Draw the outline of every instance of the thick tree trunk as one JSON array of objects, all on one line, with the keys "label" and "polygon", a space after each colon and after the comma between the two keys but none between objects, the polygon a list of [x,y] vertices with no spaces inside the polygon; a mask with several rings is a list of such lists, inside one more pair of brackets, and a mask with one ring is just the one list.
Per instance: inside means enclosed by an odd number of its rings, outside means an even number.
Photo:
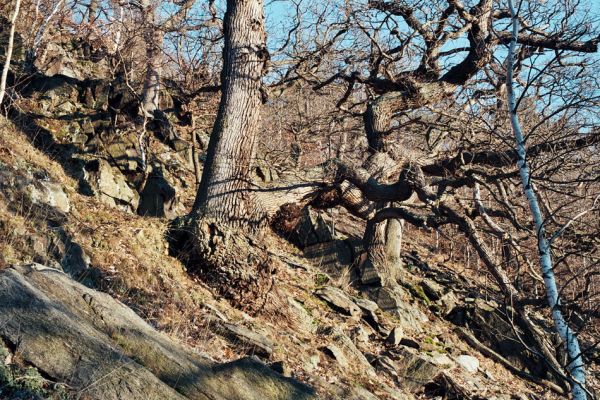
[{"label": "thick tree trunk", "polygon": [[266,250],[260,247],[261,231],[266,222],[266,215],[252,191],[250,170],[256,151],[256,137],[258,133],[262,106],[261,81],[268,58],[265,43],[263,0],[228,0],[224,23],[225,39],[222,79],[222,95],[218,113],[208,147],[207,157],[193,210],[190,216],[195,252],[205,280],[227,298],[254,312],[271,287],[272,273]]},{"label": "thick tree trunk", "polygon": [[222,96],[216,122],[210,139],[201,183],[194,206],[194,213],[231,225],[252,228],[257,228],[263,223],[264,215],[251,190],[251,164],[256,154],[256,137],[258,132],[262,108],[261,82],[268,56],[265,45],[266,37],[264,27],[263,4],[262,0],[252,0],[240,1],[228,0],[224,24],[225,34],[224,61],[222,75]]},{"label": "thick tree trunk", "polygon": [[19,13],[21,0],[16,0],[14,11],[10,23],[10,28],[7,47],[5,54],[5,61],[4,65],[0,79],[0,105],[2,104],[4,96],[5,96],[7,79],[11,61],[14,44],[14,38],[16,22]]},{"label": "thick tree trunk", "polygon": [[[436,102],[452,93],[456,86],[445,82],[435,82],[429,83],[407,78],[402,83],[404,90],[386,93],[380,96],[369,104],[364,115],[365,131],[371,155],[362,166],[369,172],[371,177],[377,178],[380,182],[386,183],[391,179],[397,181],[397,177],[394,173],[407,161],[402,159],[393,159],[390,154],[387,138],[391,132],[391,121],[395,112],[424,106]],[[369,221],[365,232],[364,239],[367,252],[367,257],[360,267],[361,281],[366,284],[394,285],[401,274],[401,251],[402,231],[404,223],[403,219],[388,219],[380,222]],[[407,200],[406,195],[407,188],[403,185],[387,186],[391,196],[390,200]]]},{"label": "thick tree trunk", "polygon": [[156,26],[156,12],[153,5],[149,4],[144,9],[144,29],[145,31],[144,38],[146,42],[146,73],[143,91],[141,108],[145,116],[149,118],[153,118],[155,112],[159,107],[160,81],[162,62],[162,52],[164,37],[164,32]]},{"label": "thick tree trunk", "polygon": [[393,286],[400,276],[401,263],[402,235],[404,221],[400,219],[387,219],[380,222],[376,222],[372,220],[368,222],[364,237],[364,240],[367,251],[367,257],[360,267],[361,281],[365,284],[379,284],[383,286]]},{"label": "thick tree trunk", "polygon": [[[371,154],[363,165],[370,175],[378,178],[383,182],[397,178],[393,172],[398,170],[397,164],[402,164],[403,160],[392,159],[389,155],[389,151],[386,141],[389,131],[394,110],[408,107],[419,98],[419,90],[409,93],[408,88],[406,92],[391,93],[383,95],[369,104],[367,111],[364,116],[365,130]],[[379,284],[383,286],[388,286],[396,284],[401,272],[401,253],[402,233],[404,221],[400,219],[389,219],[379,222],[369,221],[365,232],[364,239],[367,255],[366,259],[360,266],[361,281],[365,284]],[[391,203],[387,202],[377,209],[388,207]]]}]

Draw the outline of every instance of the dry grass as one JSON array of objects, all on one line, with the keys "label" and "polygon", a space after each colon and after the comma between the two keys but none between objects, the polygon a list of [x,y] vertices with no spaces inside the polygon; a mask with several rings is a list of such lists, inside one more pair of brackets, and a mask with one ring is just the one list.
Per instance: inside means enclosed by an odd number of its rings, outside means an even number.
[{"label": "dry grass", "polygon": [[[294,376],[319,388],[324,398],[330,397],[328,382],[339,382],[366,387],[386,398],[381,389],[383,383],[393,388],[393,383],[383,374],[375,378],[368,377],[363,371],[341,371],[335,361],[316,350],[327,343],[327,336],[306,332],[302,327],[303,322],[289,305],[288,296],[299,301],[319,328],[335,326],[348,333],[360,323],[339,315],[311,294],[319,284],[319,270],[314,266],[292,267],[285,260],[294,257],[301,264],[306,264],[296,249],[278,236],[270,236],[270,247],[286,257],[273,257],[279,268],[276,288],[271,292],[262,312],[254,318],[230,307],[226,302],[215,297],[202,282],[187,274],[183,265],[168,254],[165,236],[168,221],[164,219],[141,217],[116,210],[100,203],[96,199],[77,194],[75,180],[66,175],[61,165],[33,147],[25,137],[6,121],[0,121],[0,165],[20,171],[44,170],[50,180],[62,185],[71,202],[71,211],[56,227],[56,221],[25,201],[20,204],[11,203],[5,193],[0,193],[0,268],[13,264],[38,260],[48,262],[57,261],[52,242],[39,243],[35,241],[53,237],[59,227],[90,256],[92,265],[97,274],[97,287],[126,303],[155,327],[219,361],[238,359],[245,349],[216,335],[208,327],[207,316],[213,314],[212,308],[219,310],[231,321],[242,324],[264,334],[276,344],[272,360],[280,360],[293,370]],[[443,252],[436,252],[435,241],[427,234],[412,231],[406,238],[407,248],[416,251],[419,257],[432,263],[441,262],[459,271],[461,264],[445,262]],[[426,336],[414,338],[425,342],[427,336],[437,336],[456,353],[474,354],[453,332],[450,323],[432,318]],[[478,355],[498,385],[497,390],[506,385],[526,390],[527,384],[517,380],[502,367]],[[318,367],[311,371],[308,365],[310,357],[316,355],[321,359]],[[374,340],[371,344],[373,353],[379,351],[381,343]],[[388,318],[386,323],[393,327],[394,318]],[[420,307],[427,312],[423,304],[414,303],[414,307]],[[482,278],[481,274],[475,272],[473,278]]]}]

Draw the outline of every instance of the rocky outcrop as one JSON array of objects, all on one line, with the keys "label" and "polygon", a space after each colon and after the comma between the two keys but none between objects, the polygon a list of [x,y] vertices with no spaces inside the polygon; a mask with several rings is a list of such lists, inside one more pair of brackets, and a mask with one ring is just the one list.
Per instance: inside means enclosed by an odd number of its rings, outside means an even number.
[{"label": "rocky outcrop", "polygon": [[160,217],[166,217],[170,218],[174,217],[173,211],[176,200],[176,189],[165,179],[162,167],[158,165],[153,167],[153,171],[147,179],[143,189],[140,194],[140,199],[137,211],[138,215]]},{"label": "rocky outcrop", "polygon": [[68,197],[64,191],[61,185],[51,182],[32,181],[25,189],[25,191],[28,195],[30,200],[33,204],[44,205],[56,208],[58,210],[63,213],[68,213],[70,210],[70,202]]},{"label": "rocky outcrop", "polygon": [[63,40],[62,42],[52,41],[45,46],[44,53],[36,59],[35,64],[36,68],[47,76],[52,76],[61,75],[80,80],[91,78],[105,77],[109,76],[110,70],[109,63],[101,49],[94,49],[88,41],[74,40]]},{"label": "rocky outcrop", "polygon": [[134,211],[138,208],[139,197],[138,193],[131,188],[123,175],[106,161],[102,159],[91,159],[87,161],[82,159],[80,163],[82,164],[80,171],[80,181],[81,191],[86,194],[97,196],[99,200],[106,204],[123,209],[127,211]]},{"label": "rocky outcrop", "polygon": [[[465,304],[455,307],[447,318],[457,325],[468,327],[477,339],[507,359],[516,366],[527,370],[534,375],[544,377],[547,372],[547,368],[543,362],[529,351],[523,341],[530,346],[533,344],[527,342],[529,338],[522,332],[517,324],[511,322],[504,311],[495,302],[472,298],[467,298]],[[515,333],[516,328],[518,332],[518,337]]]},{"label": "rocky outcrop", "polygon": [[52,380],[67,383],[74,393],[90,399],[238,399],[312,399],[316,397],[310,388],[278,374],[264,364],[254,359],[244,359],[225,364],[217,364],[174,342],[148,325],[130,309],[106,294],[92,290],[74,281],[62,272],[37,264],[29,264],[0,271],[0,336],[24,362],[35,367]]},{"label": "rocky outcrop", "polygon": [[335,310],[352,317],[357,318],[362,315],[362,311],[341,289],[329,286],[316,290],[315,295],[323,300]]},{"label": "rocky outcrop", "polygon": [[42,171],[31,171],[18,169],[14,169],[0,162],[0,188],[2,195],[7,197],[10,203],[17,204],[25,202],[30,205],[46,211],[47,214],[57,213],[58,214],[64,214],[69,212],[71,208],[71,204],[68,196],[60,184],[49,179],[47,175]]},{"label": "rocky outcrop", "polygon": [[333,230],[331,228],[322,217],[319,212],[310,207],[300,208],[294,205],[288,205],[287,210],[285,210],[284,225],[275,228],[287,239],[298,246],[299,248],[303,249],[316,244],[330,242],[335,239]]},{"label": "rocky outcrop", "polygon": [[[4,61],[10,29],[10,20],[4,15],[0,15],[0,59],[3,65]],[[12,62],[24,60],[25,56],[25,51],[23,45],[23,37],[18,31],[14,33],[14,41],[12,57]]]}]

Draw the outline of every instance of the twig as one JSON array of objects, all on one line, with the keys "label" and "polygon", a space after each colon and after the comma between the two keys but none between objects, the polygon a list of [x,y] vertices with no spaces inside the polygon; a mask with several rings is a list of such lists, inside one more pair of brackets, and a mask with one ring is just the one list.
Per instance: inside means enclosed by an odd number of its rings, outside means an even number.
[{"label": "twig", "polygon": [[545,387],[561,395],[565,395],[565,391],[559,386],[554,383],[530,374],[516,367],[512,364],[504,357],[482,343],[471,334],[464,329],[459,327],[456,331],[467,343],[484,355],[503,365],[508,370],[518,376]]}]

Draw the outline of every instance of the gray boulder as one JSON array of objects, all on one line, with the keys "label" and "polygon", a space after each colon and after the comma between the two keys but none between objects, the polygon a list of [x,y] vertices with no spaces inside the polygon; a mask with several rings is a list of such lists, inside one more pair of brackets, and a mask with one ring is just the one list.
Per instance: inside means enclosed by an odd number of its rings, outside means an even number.
[{"label": "gray boulder", "polygon": [[52,216],[60,219],[71,210],[71,204],[69,198],[60,184],[52,181],[43,171],[37,170],[18,169],[0,162],[0,191],[7,202],[20,203],[24,201],[28,204],[36,208],[47,216]]},{"label": "gray boulder", "polygon": [[230,340],[236,344],[247,349],[251,353],[268,359],[273,352],[274,343],[265,336],[259,333],[253,331],[243,326],[214,319],[210,324],[212,330],[216,333]]},{"label": "gray boulder", "polygon": [[456,362],[465,370],[470,373],[476,373],[479,369],[479,363],[478,359],[472,356],[464,354],[457,356],[456,358]]},{"label": "gray boulder", "polygon": [[362,315],[362,311],[350,298],[345,292],[338,288],[330,286],[327,286],[315,291],[315,295],[325,301],[332,308],[342,313],[353,317],[358,318]]},{"label": "gray boulder", "polygon": [[54,381],[67,383],[79,396],[91,399],[142,399],[240,399],[254,400],[277,399],[314,399],[315,395],[312,389],[291,379],[281,376],[267,366],[253,359],[244,359],[224,364],[218,364],[186,348],[153,329],[130,309],[108,295],[85,287],[61,272],[38,264],[31,264],[6,269],[0,272],[0,336],[23,361],[34,366]]},{"label": "gray boulder", "polygon": [[83,166],[80,172],[80,184],[83,193],[97,196],[99,200],[108,205],[132,212],[138,208],[139,197],[138,193],[129,186],[125,177],[121,172],[114,168],[106,161],[102,159],[93,159],[88,161],[83,161]]},{"label": "gray boulder", "polygon": [[89,78],[108,77],[110,69],[106,59],[97,60],[93,60],[86,59],[79,54],[74,42],[63,42],[63,43],[51,41],[46,47],[44,57],[36,58],[35,65],[38,70],[45,75],[50,76],[65,76],[82,81],[83,80]]},{"label": "gray boulder", "polygon": [[330,226],[325,222],[320,213],[309,207],[305,207],[301,212],[301,214],[296,226],[290,238],[294,242],[302,249],[315,244],[329,242],[334,240],[334,234]]},{"label": "gray boulder", "polygon": [[32,181],[32,183],[25,188],[25,192],[29,195],[29,198],[33,204],[53,207],[65,214],[69,212],[71,207],[69,199],[62,186],[56,183],[45,181]]}]

